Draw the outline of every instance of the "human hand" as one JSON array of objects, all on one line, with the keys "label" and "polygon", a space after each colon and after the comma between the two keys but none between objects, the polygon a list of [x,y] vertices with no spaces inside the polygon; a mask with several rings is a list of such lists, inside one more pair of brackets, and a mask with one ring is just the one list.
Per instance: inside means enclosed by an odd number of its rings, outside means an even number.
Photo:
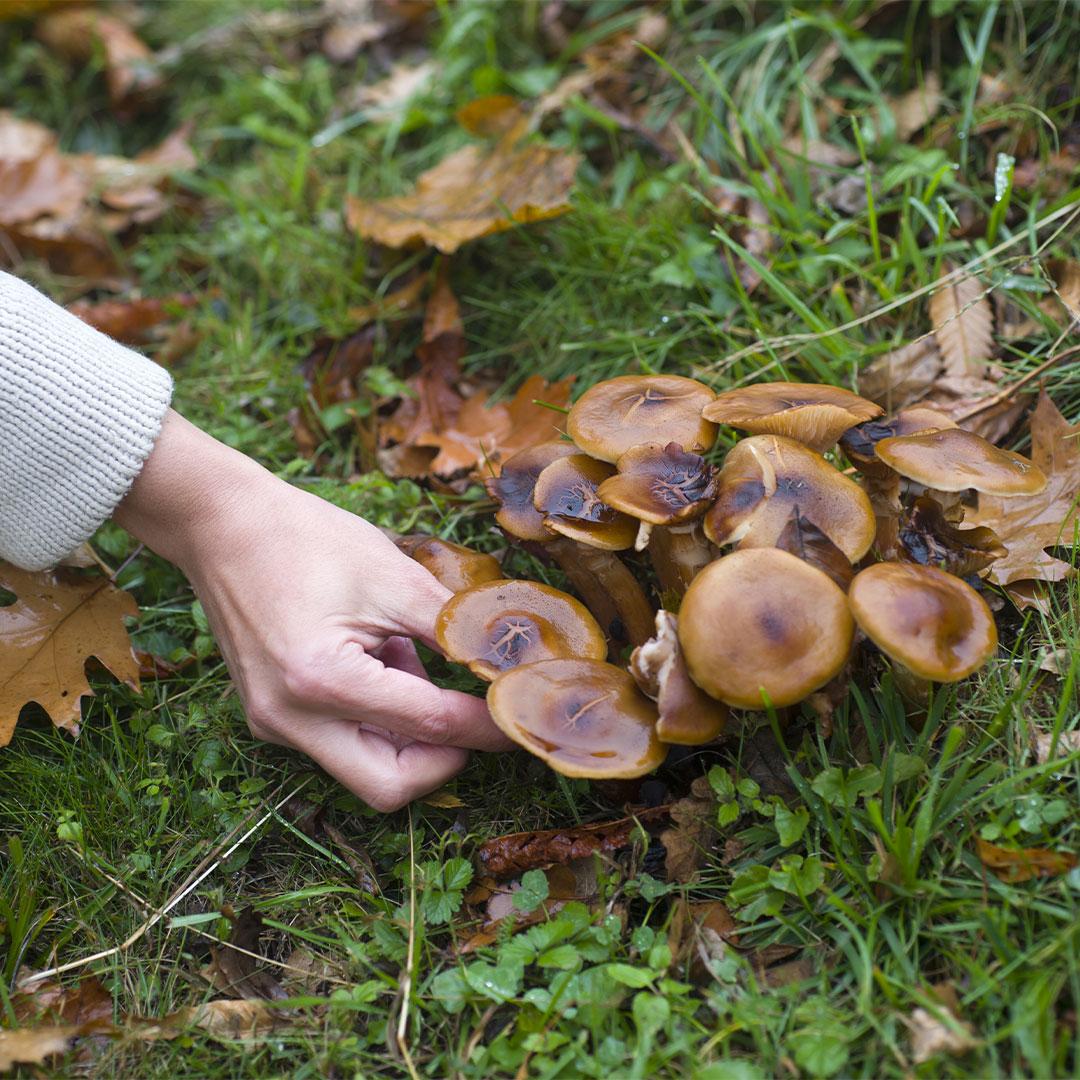
[{"label": "human hand", "polygon": [[257,738],[302,750],[373,808],[390,812],[444,783],[465,765],[468,748],[500,750],[513,745],[494,727],[482,698],[438,688],[428,680],[410,637],[432,644],[435,615],[451,593],[367,522],[287,484],[170,412],[153,452],[115,517],[120,524],[185,571],[199,595]]}]

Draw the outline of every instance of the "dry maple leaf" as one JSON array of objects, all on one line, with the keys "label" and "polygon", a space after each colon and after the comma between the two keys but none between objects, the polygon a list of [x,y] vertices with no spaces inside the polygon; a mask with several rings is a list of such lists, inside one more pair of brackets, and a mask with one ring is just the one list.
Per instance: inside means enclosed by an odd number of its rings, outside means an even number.
[{"label": "dry maple leaf", "polygon": [[468,241],[525,223],[558,216],[570,210],[568,198],[581,156],[540,143],[521,143],[520,126],[508,132],[489,151],[473,144],[462,148],[419,177],[412,194],[376,200],[347,199],[346,221],[360,236],[396,249],[421,242],[449,254]]},{"label": "dry maple leaf", "polygon": [[993,351],[993,313],[982,283],[973,275],[966,275],[939,288],[929,299],[929,313],[944,362],[944,375],[949,376],[979,376],[984,374],[986,363]]},{"label": "dry maple leaf", "polygon": [[69,579],[54,571],[30,572],[0,562],[0,589],[14,594],[15,602],[0,608],[0,708],[0,747],[10,742],[20,711],[29,702],[37,702],[50,716],[56,726],[78,735],[81,698],[93,694],[84,673],[85,662],[92,656],[99,660],[114,676],[136,689],[140,685],[138,664],[123,622],[125,617],[138,615],[138,607],[130,594],[115,587],[107,579]]},{"label": "dry maple leaf", "polygon": [[1029,580],[1050,582],[1063,580],[1074,572],[1068,563],[1048,553],[1047,548],[1072,546],[1080,520],[1080,424],[1069,425],[1047,394],[1042,392],[1031,418],[1032,460],[1048,477],[1047,487],[1038,495],[1005,498],[981,494],[976,509],[967,513],[965,523],[992,528],[1007,549],[1006,556],[992,564],[985,575],[989,581],[1002,586]]}]

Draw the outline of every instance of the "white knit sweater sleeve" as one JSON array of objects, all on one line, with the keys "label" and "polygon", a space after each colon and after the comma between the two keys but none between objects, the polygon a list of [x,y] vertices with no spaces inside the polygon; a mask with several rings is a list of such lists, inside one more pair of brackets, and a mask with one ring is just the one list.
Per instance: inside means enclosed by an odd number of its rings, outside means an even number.
[{"label": "white knit sweater sleeve", "polygon": [[88,537],[110,516],[133,482],[152,449],[171,399],[172,383],[167,371],[82,322],[26,283],[0,271],[0,557],[28,569],[42,569],[56,562]]}]

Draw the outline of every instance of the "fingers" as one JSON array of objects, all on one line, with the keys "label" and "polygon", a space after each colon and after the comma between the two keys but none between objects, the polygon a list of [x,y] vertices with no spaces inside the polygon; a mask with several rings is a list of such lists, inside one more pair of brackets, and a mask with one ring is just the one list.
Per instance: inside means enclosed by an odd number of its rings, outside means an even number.
[{"label": "fingers", "polygon": [[420,639],[432,648],[439,649],[435,640],[435,621],[440,610],[453,594],[418,563],[395,549],[393,553],[395,562],[393,576],[387,578],[396,582],[395,588],[379,599],[384,619],[393,634]]},{"label": "fingers", "polygon": [[415,645],[411,639],[403,637],[391,637],[380,648],[371,654],[379,660],[387,667],[392,667],[430,682],[427,672],[417,653]]},{"label": "fingers", "polygon": [[443,785],[461,770],[467,762],[469,753],[456,747],[414,743],[399,748],[379,734],[348,720],[328,720],[311,724],[295,730],[293,744],[309,756],[332,776],[379,812],[391,812]]}]

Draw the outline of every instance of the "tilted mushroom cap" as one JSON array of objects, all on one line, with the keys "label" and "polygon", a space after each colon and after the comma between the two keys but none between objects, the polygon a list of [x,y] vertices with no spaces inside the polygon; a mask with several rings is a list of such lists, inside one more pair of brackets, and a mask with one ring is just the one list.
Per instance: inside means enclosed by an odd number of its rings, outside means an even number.
[{"label": "tilted mushroom cap", "polygon": [[867,421],[848,430],[840,439],[840,444],[851,461],[862,468],[875,466],[879,469],[885,468],[875,455],[875,447],[882,439],[956,427],[955,422],[943,412],[928,406],[912,406],[887,419]]},{"label": "tilted mushroom cap", "polygon": [[844,593],[822,572],[789,553],[771,548],[758,548],[734,552],[708,565],[691,584],[680,606],[678,632],[691,678],[710,695],[735,707],[761,710],[767,701],[777,708],[794,704],[827,683],[844,667],[855,631]]},{"label": "tilted mushroom cap", "polygon": [[620,376],[597,384],[584,393],[571,409],[567,421],[567,431],[580,449],[595,458],[614,463],[628,450],[643,443],[677,443],[685,450],[698,453],[708,450],[715,441],[717,430],[715,425],[702,418],[702,408],[715,399],[714,391],[695,380],[679,376],[647,375],[643,376]]},{"label": "tilted mushroom cap", "polygon": [[500,507],[496,514],[496,521],[507,533],[520,539],[538,542],[549,541],[553,534],[543,524],[544,515],[537,511],[533,503],[533,495],[537,478],[546,467],[558,459],[578,453],[577,447],[567,441],[550,441],[522,450],[508,458],[502,465],[499,475],[485,480],[485,487],[489,496],[498,502]]},{"label": "tilted mushroom cap", "polygon": [[556,659],[525,665],[504,673],[489,686],[487,702],[494,721],[507,736],[548,763],[553,769],[571,777],[602,778],[632,778],[646,774],[662,764],[668,749],[656,736],[656,706],[640,693],[631,675],[618,667],[590,659]]},{"label": "tilted mushroom cap", "polygon": [[684,451],[678,443],[672,442],[665,446],[655,443],[641,444],[621,455],[616,465],[618,472],[601,483],[597,493],[605,503],[644,522],[655,525],[668,525],[692,520],[702,515],[711,503],[716,491],[716,469],[699,455]]},{"label": "tilted mushroom cap", "polygon": [[877,563],[857,573],[848,594],[852,611],[860,628],[882,651],[921,678],[941,683],[962,680],[983,665],[997,647],[997,633],[993,617],[985,601],[961,579],[936,568],[912,564]]},{"label": "tilted mushroom cap", "polygon": [[802,517],[816,525],[855,563],[870,549],[877,527],[871,502],[863,489],[813,451],[793,439],[775,435],[760,435],[741,440],[727,455],[719,476],[717,499],[705,518],[705,532],[714,543],[754,547],[773,546],[797,507]]},{"label": "tilted mushroom cap", "polygon": [[886,438],[875,444],[878,458],[903,477],[930,488],[945,492],[959,492],[968,489],[1001,496],[1038,494],[1046,487],[1047,479],[1044,473],[1028,459],[1018,454],[998,448],[978,435],[960,428],[953,428],[913,435]]},{"label": "tilted mushroom cap", "polygon": [[606,550],[623,550],[633,545],[638,529],[638,522],[604,503],[597,493],[600,484],[614,474],[613,466],[579,453],[557,460],[545,468],[537,479],[533,495],[534,506],[543,516],[543,523],[549,529],[586,544]]},{"label": "tilted mushroom cap", "polygon": [[397,541],[398,547],[425,568],[443,585],[452,592],[456,593],[482,583],[502,579],[504,575],[498,561],[491,554],[481,553],[437,537],[420,535],[404,537]]},{"label": "tilted mushroom cap", "polygon": [[482,584],[456,594],[443,606],[436,619],[436,640],[450,659],[466,665],[482,679],[494,679],[499,673],[515,666],[558,657],[585,657],[602,660],[607,654],[607,643],[599,626],[583,605],[572,597],[548,586],[529,581],[503,580]]},{"label": "tilted mushroom cap", "polygon": [[880,406],[847,390],[829,385],[780,382],[771,382],[746,386],[721,393],[704,410],[703,415],[707,419],[756,434],[776,434],[792,438],[821,453],[832,447],[846,430],[883,413]]},{"label": "tilted mushroom cap", "polygon": [[700,745],[715,739],[723,730],[729,717],[726,707],[702,691],[691,679],[683,657],[677,634],[677,617],[662,608],[655,616],[656,633],[649,641],[635,649],[631,657],[630,671],[642,692],[657,702],[659,717],[656,730],[658,738],[664,743],[686,745]]}]

